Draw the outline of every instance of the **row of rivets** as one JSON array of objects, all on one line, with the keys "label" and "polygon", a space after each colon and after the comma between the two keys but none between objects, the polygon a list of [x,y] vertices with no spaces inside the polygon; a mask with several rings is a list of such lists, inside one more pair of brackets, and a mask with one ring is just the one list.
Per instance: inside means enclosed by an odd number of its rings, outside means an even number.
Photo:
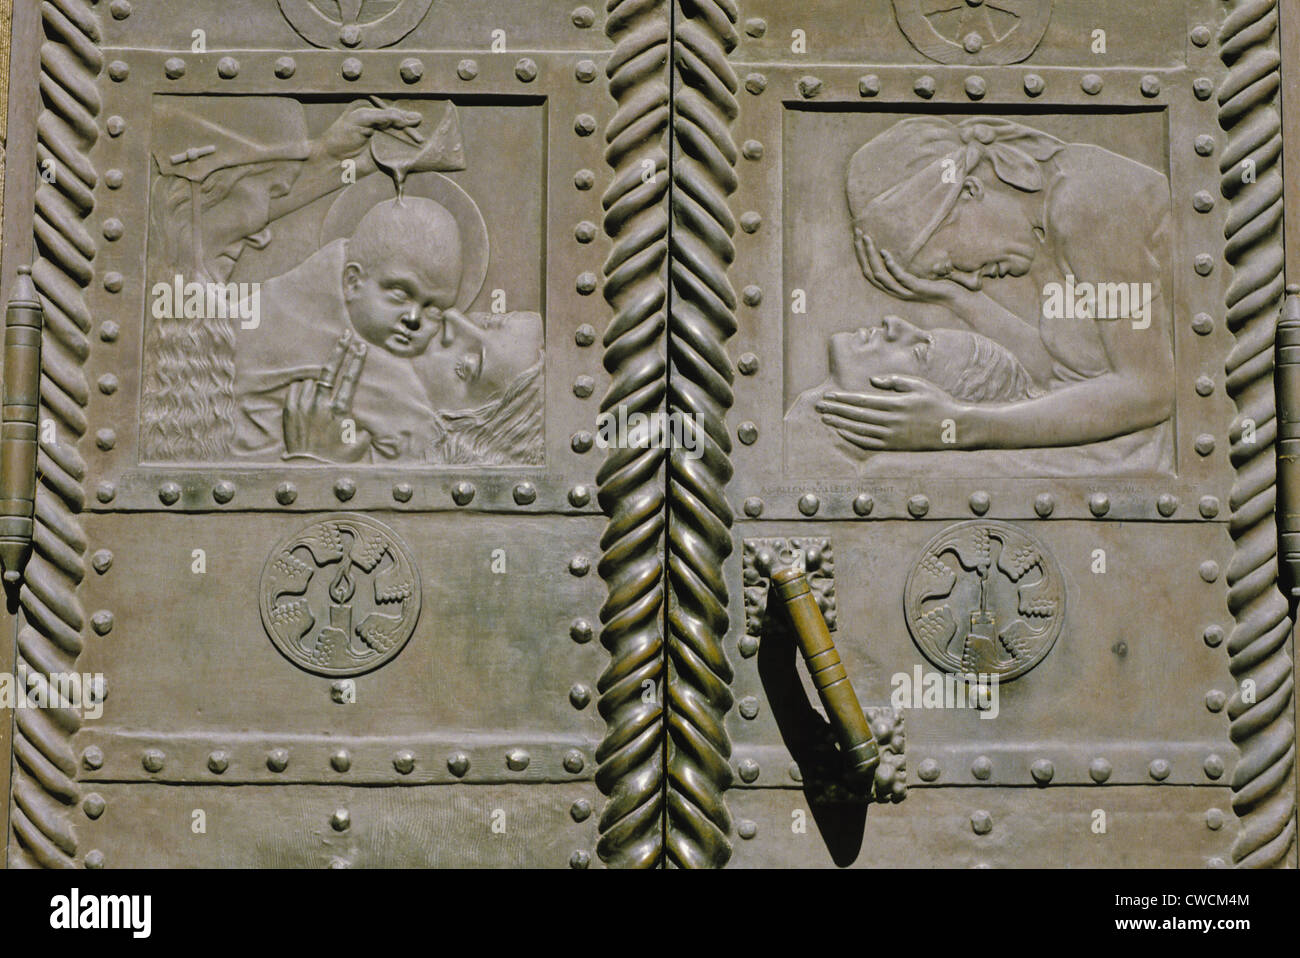
[{"label": "row of rivets", "polygon": [[[166,481],[159,485],[158,498],[163,504],[170,506],[176,504],[182,496],[182,487],[174,481]],[[516,485],[512,493],[514,501],[520,506],[529,505],[536,501],[538,491],[532,483],[524,482]],[[475,497],[476,489],[470,482],[460,482],[454,486],[451,493],[453,501],[460,506],[468,505]],[[280,505],[289,506],[297,502],[298,492],[295,483],[283,482],[277,486],[274,495]],[[213,485],[212,497],[219,504],[227,504],[235,498],[236,488],[232,482],[224,480]],[[353,480],[344,478],[337,481],[332,489],[339,502],[347,502],[355,496],[357,488]],[[585,507],[591,500],[592,494],[590,488],[579,484],[568,492],[568,501],[575,507]],[[394,485],[392,495],[395,501],[404,503],[412,500],[414,489],[411,483],[402,482]],[[110,482],[103,482],[98,488],[97,497],[101,503],[110,503],[116,496],[116,487]],[[112,448],[111,430],[101,430],[105,435],[100,437],[101,448]]]},{"label": "row of rivets", "polygon": [[[805,99],[814,99],[826,91],[826,83],[815,75],[804,75],[795,80],[796,91]],[[969,99],[979,101],[988,93],[988,81],[982,76],[973,73],[963,79],[963,89]],[[935,97],[939,83],[933,75],[923,74],[912,80],[912,92],[917,96],[927,100]],[[880,77],[876,74],[866,74],[858,79],[858,94],[865,98],[872,98],[880,95],[882,88]],[[1138,88],[1141,95],[1149,99],[1158,97],[1162,90],[1161,80],[1156,74],[1145,74],[1138,80]],[[1037,98],[1045,92],[1047,85],[1043,77],[1036,73],[1029,73],[1023,77],[1023,88],[1026,95]],[[1091,96],[1098,96],[1106,86],[1103,77],[1095,73],[1089,73],[1080,78],[1080,90]],[[764,93],[768,86],[768,78],[760,72],[751,72],[745,76],[744,84],[747,91],[756,97]],[[1213,92],[1213,81],[1202,76],[1192,82],[1193,94],[1200,100],[1206,100]]]},{"label": "row of rivets", "polygon": [[[1030,771],[1035,782],[1040,785],[1048,785],[1055,776],[1054,764],[1044,757],[1033,762]],[[1089,763],[1089,776],[1098,785],[1108,781],[1113,773],[1112,762],[1099,756]],[[989,757],[981,755],[971,762],[970,774],[978,781],[987,781],[992,777],[993,763]],[[941,768],[935,760],[927,758],[921,761],[917,767],[917,775],[923,782],[933,783],[941,777]],[[1204,760],[1203,769],[1208,778],[1216,780],[1225,773],[1225,761],[1216,754],[1211,754]],[[1168,760],[1157,758],[1149,763],[1148,774],[1155,781],[1159,782],[1169,778],[1172,768]],[[1222,696],[1222,692],[1209,694]],[[1219,708],[1223,707],[1220,699]],[[1218,711],[1212,707],[1210,711]]]},{"label": "row of rivets", "polygon": [[[425,70],[423,62],[415,58],[405,58],[398,67],[399,76],[406,84],[414,84],[423,78]],[[532,83],[539,74],[538,64],[532,58],[522,57],[516,63],[514,72],[517,79],[525,83]],[[364,67],[361,60],[355,57],[347,57],[340,63],[340,76],[349,81],[356,81],[363,75]],[[163,72],[168,79],[179,80],[187,74],[188,65],[182,57],[168,57],[163,64]],[[236,78],[241,70],[241,63],[232,56],[222,56],[215,69],[219,77],[228,80]],[[274,76],[282,80],[291,79],[296,74],[297,64],[293,57],[283,56],[274,61]],[[597,67],[593,61],[585,58],[575,66],[575,78],[582,83],[591,83],[597,77]],[[476,60],[463,58],[458,64],[456,72],[461,81],[470,82],[477,78],[480,69]],[[123,83],[129,76],[129,64],[119,60],[110,64],[109,73],[113,80]]]},{"label": "row of rivets", "polygon": [[[141,766],[150,773],[162,772],[166,763],[166,755],[161,749],[151,748],[142,752]],[[230,764],[230,754],[226,750],[216,749],[209,753],[206,764],[211,773],[219,775],[227,771]],[[287,769],[290,759],[289,752],[281,747],[267,752],[266,765],[271,772],[280,773]],[[530,763],[532,757],[526,750],[515,748],[505,755],[505,764],[511,771],[524,771]],[[392,759],[393,768],[402,775],[410,774],[416,766],[416,756],[411,750],[400,750]],[[572,774],[579,774],[585,767],[585,755],[577,748],[566,751],[562,761],[563,767]],[[457,777],[463,777],[469,770],[471,758],[463,752],[455,752],[447,760],[448,770]],[[334,772],[345,773],[352,768],[352,755],[347,749],[339,749],[330,756],[329,763]],[[89,746],[82,752],[82,763],[88,770],[97,770],[103,766],[104,756],[99,746]],[[575,690],[582,687],[589,701],[591,691],[582,686],[575,686]],[[98,813],[89,816],[98,818]]]},{"label": "row of rivets", "polygon": [[[922,518],[928,514],[932,503],[926,495],[914,495],[907,500],[907,513],[915,518]],[[983,516],[991,509],[992,500],[988,492],[978,491],[969,495],[968,506],[974,514]],[[1040,518],[1048,518],[1055,512],[1056,500],[1051,493],[1041,493],[1034,498],[1034,511]],[[814,517],[819,511],[823,502],[816,494],[806,493],[797,500],[798,511],[806,517]],[[1101,518],[1108,514],[1112,503],[1105,493],[1093,493],[1088,500],[1089,511],[1096,517]],[[1170,494],[1161,494],[1156,501],[1157,512],[1163,517],[1173,517],[1179,506],[1178,498]],[[1203,496],[1197,505],[1202,518],[1211,519],[1218,515],[1220,508],[1219,498],[1212,496]],[[873,513],[874,497],[864,493],[854,498],[852,506],[856,516],[865,517]],[[760,518],[766,504],[760,497],[747,497],[741,507],[749,518]],[[1213,437],[1204,436],[1197,443],[1208,440],[1210,452],[1213,448]],[[754,424],[742,423],[741,430]],[[741,440],[747,442],[746,435],[742,433]],[[755,439],[757,426],[753,426]]]}]

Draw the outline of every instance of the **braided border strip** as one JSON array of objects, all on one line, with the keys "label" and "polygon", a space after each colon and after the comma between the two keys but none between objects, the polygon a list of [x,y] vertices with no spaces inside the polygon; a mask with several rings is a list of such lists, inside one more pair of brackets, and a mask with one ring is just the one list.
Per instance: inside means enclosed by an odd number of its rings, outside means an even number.
[{"label": "braided border strip", "polygon": [[735,96],[739,83],[726,57],[740,42],[734,26],[740,13],[734,0],[676,0],[674,44],[671,284],[668,396],[669,414],[695,424],[698,458],[675,446],[669,463],[667,690],[668,727],[666,852],[668,864],[683,867],[721,867],[731,858],[731,821],[723,795],[732,782],[731,744],[723,721],[734,700],[730,689],[733,673],[722,646],[728,629],[728,590],[722,566],[732,551],[732,514],[725,491],[733,472],[727,414],[733,403],[734,370],[725,345],[736,330],[737,297],[728,278],[736,224],[727,201],[738,185],[734,168],[739,155],[730,131],[740,109]]},{"label": "braided border strip", "polygon": [[[96,244],[83,223],[93,211],[97,174],[87,155],[99,136],[96,121],[102,107],[95,80],[102,68],[99,23],[86,0],[44,0],[41,5],[44,40],[39,81],[44,106],[37,122],[37,162],[56,172],[53,183],[38,179],[33,226],[38,254],[31,273],[44,307],[45,326],[42,351],[41,420],[55,420],[57,440],[39,445],[33,556],[27,565],[19,595],[23,616],[17,639],[17,668],[32,673],[74,672],[83,644],[84,615],[76,591],[85,574],[86,539],[76,515],[84,507],[85,464],[75,445],[88,429],[85,411],[90,392],[82,366],[89,352],[90,315],[82,291],[91,281]],[[76,864],[77,842],[68,811],[80,799],[70,738],[81,725],[77,709],[53,708],[15,710],[10,867],[71,867]]]},{"label": "braided border strip", "polygon": [[[665,669],[663,630],[666,510],[665,450],[611,447],[597,477],[599,503],[608,518],[598,570],[609,591],[601,611],[602,641],[612,658],[598,683],[600,713],[607,731],[596,752],[596,783],[608,799],[599,819],[598,857],[610,866],[649,868],[661,863],[663,846],[664,768],[664,713],[659,694],[645,696],[645,688],[660,689]],[[604,364],[612,379],[600,411],[663,416],[666,406],[668,368],[665,353],[669,227],[667,209],[669,152],[670,94],[667,71],[671,27],[666,0],[607,0],[606,33],[616,44],[607,66],[608,87],[619,107],[606,129],[606,161],[614,176],[603,198],[604,230],[614,243],[604,267],[604,296],[615,312],[604,338]]]},{"label": "braided border strip", "polygon": [[[1234,272],[1226,297],[1227,323],[1237,340],[1226,361],[1226,387],[1239,413],[1231,429],[1230,460],[1238,472],[1232,492],[1229,530],[1236,548],[1227,573],[1229,607],[1236,621],[1228,642],[1229,666],[1237,687],[1227,707],[1231,738],[1242,754],[1231,781],[1233,808],[1241,824],[1231,852],[1236,867],[1272,867],[1288,865],[1296,830],[1295,731],[1292,716],[1294,680],[1288,641],[1292,627],[1288,602],[1277,586],[1276,469],[1277,420],[1274,387],[1274,341],[1284,293],[1282,229],[1283,183],[1279,162],[1282,152],[1281,121],[1277,103],[1281,60],[1276,48],[1277,0],[1225,0],[1228,13],[1218,35],[1219,54],[1229,71],[1218,92],[1219,124],[1229,137],[1220,159],[1221,191],[1231,206],[1225,230],[1225,255]],[[1243,424],[1249,419],[1255,423],[1254,443],[1243,442]],[[1255,182],[1247,184],[1241,174],[1248,160],[1256,166]],[[1252,681],[1255,694],[1244,697],[1242,685]]]}]

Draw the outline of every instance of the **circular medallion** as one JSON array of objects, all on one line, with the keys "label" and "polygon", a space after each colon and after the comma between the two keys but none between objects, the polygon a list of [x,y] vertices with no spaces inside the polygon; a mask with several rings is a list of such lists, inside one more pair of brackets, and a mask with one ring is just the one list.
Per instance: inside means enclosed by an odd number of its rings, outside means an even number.
[{"label": "circular medallion", "polygon": [[262,570],[260,589],[262,622],[275,645],[291,662],[303,669],[323,676],[355,676],[374,669],[394,658],[410,639],[421,611],[420,577],[411,554],[391,530],[373,519],[353,513],[322,517],[278,542]]},{"label": "circular medallion", "polygon": [[372,49],[393,45],[406,36],[424,19],[434,0],[279,0],[280,9],[287,20],[304,39],[318,47]]},{"label": "circular medallion", "polygon": [[956,0],[946,3],[928,3],[923,0],[892,0],[899,27],[917,50],[929,58],[941,63],[973,66],[1013,64],[1023,61],[1035,50],[1044,37],[1052,14],[1053,0]]},{"label": "circular medallion", "polygon": [[1040,542],[1020,528],[996,521],[972,521],[950,527],[930,541],[909,574],[905,590],[905,621],[915,643],[929,661],[944,671],[964,675],[996,675],[1002,682],[1014,679],[1035,666],[1047,655],[1060,633],[1064,619],[1065,595],[1064,579],[1055,560]]}]

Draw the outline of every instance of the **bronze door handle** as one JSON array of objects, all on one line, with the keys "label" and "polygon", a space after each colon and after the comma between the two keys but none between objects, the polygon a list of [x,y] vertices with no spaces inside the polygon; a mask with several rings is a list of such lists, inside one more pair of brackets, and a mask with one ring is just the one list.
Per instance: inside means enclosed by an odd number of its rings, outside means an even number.
[{"label": "bronze door handle", "polygon": [[879,750],[876,740],[847,674],[805,574],[797,568],[789,567],[773,573],[771,580],[790,617],[800,649],[844,755],[849,774],[870,781],[879,762]]}]

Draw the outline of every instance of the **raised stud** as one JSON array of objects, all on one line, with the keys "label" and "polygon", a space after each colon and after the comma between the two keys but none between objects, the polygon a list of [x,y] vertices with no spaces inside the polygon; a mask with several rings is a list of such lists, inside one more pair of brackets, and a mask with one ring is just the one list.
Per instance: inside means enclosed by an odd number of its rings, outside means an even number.
[{"label": "raised stud", "polygon": [[424,76],[424,66],[421,60],[414,58],[405,58],[399,66],[399,75],[404,82],[408,84],[413,84],[419,81]]},{"label": "raised stud", "polygon": [[352,479],[344,477],[337,480],[334,484],[333,490],[336,497],[340,502],[345,502],[351,500],[354,496],[356,492],[356,483]]},{"label": "raised stud", "polygon": [[288,751],[282,748],[277,748],[272,750],[267,754],[266,763],[268,769],[273,772],[278,773],[283,772],[287,767],[289,763],[289,755]]},{"label": "raised stud", "polygon": [[452,490],[452,497],[454,502],[460,506],[466,506],[473,500],[476,492],[475,488],[472,484],[463,481],[457,483]]},{"label": "raised stud", "polygon": [[865,75],[860,78],[858,87],[860,96],[865,97],[875,97],[880,93],[881,87],[881,83],[879,77],[874,74]]},{"label": "raised stud", "polygon": [[294,483],[284,482],[277,486],[275,494],[276,501],[283,506],[287,506],[292,504],[297,500],[298,493]]},{"label": "raised stud", "polygon": [[930,508],[930,503],[928,497],[921,495],[916,495],[908,499],[907,507],[909,514],[915,518],[922,518],[927,514]]},{"label": "raised stud", "polygon": [[1171,769],[1170,763],[1164,759],[1156,759],[1149,763],[1148,771],[1151,778],[1156,781],[1164,781],[1170,775]]},{"label": "raised stud", "polygon": [[563,761],[563,766],[568,773],[573,774],[577,774],[581,772],[585,766],[585,757],[581,751],[576,749],[572,749],[565,753]]},{"label": "raised stud", "polygon": [[474,80],[478,76],[479,70],[478,64],[472,59],[462,59],[457,66],[457,74],[460,79],[467,82]]},{"label": "raised stud", "polygon": [[1104,758],[1099,757],[1092,760],[1089,766],[1089,774],[1091,779],[1098,784],[1102,784],[1109,780],[1113,772],[1112,764]]},{"label": "raised stud", "polygon": [[937,781],[941,775],[941,768],[934,759],[928,758],[921,761],[917,769],[917,773],[921,781],[929,783]]},{"label": "raised stud", "polygon": [[751,758],[747,758],[740,761],[737,766],[737,770],[740,777],[745,783],[752,783],[759,777],[760,771],[759,763]]},{"label": "raised stud", "polygon": [[590,688],[582,684],[575,684],[570,690],[569,697],[570,703],[575,709],[582,710],[590,703],[592,696]]},{"label": "raised stud", "polygon": [[468,755],[463,752],[455,752],[447,759],[447,766],[450,773],[458,778],[463,778],[467,773],[470,767],[470,759]]},{"label": "raised stud", "polygon": [[274,67],[274,73],[277,78],[282,79],[288,79],[293,77],[296,72],[296,62],[293,57],[283,56],[276,60]]},{"label": "raised stud", "polygon": [[525,770],[528,766],[530,762],[530,756],[528,752],[522,749],[514,749],[506,754],[506,764],[509,769],[517,772]]},{"label": "raised stud", "polygon": [[339,749],[332,754],[330,758],[330,765],[333,770],[339,773],[344,773],[350,770],[352,762],[350,752],[345,749]]},{"label": "raised stud", "polygon": [[745,499],[743,504],[743,508],[745,515],[751,518],[757,518],[761,516],[764,508],[764,504],[761,498],[755,497],[750,497]]},{"label": "raised stud", "polygon": [[969,507],[974,514],[982,516],[988,512],[991,506],[991,497],[987,492],[981,491],[977,491],[969,496]]},{"label": "raised stud", "polygon": [[410,750],[401,750],[394,756],[393,763],[394,769],[400,774],[405,775],[409,774],[413,771],[415,764],[415,756]]},{"label": "raised stud", "polygon": [[515,67],[515,76],[522,82],[529,83],[536,79],[538,75],[538,65],[532,58],[525,57],[518,60]]},{"label": "raised stud", "polygon": [[395,501],[404,503],[408,502],[412,499],[414,490],[412,484],[406,482],[402,482],[394,485],[392,492],[393,497]]},{"label": "raised stud", "polygon": [[1042,94],[1045,90],[1046,85],[1044,80],[1040,75],[1031,73],[1025,76],[1023,83],[1024,89],[1027,94],[1032,97],[1036,97]]},{"label": "raised stud", "polygon": [[971,816],[971,826],[974,833],[978,835],[985,835],[991,832],[993,825],[992,817],[988,811],[982,810],[977,810]]},{"label": "raised stud", "polygon": [[207,761],[207,768],[214,774],[222,774],[229,768],[229,754],[223,750],[215,750],[209,754]]},{"label": "raised stud", "polygon": [[818,512],[821,503],[819,497],[811,493],[802,496],[798,502],[798,508],[801,514],[807,517],[812,517]]},{"label": "raised stud", "polygon": [[992,761],[986,756],[980,756],[972,761],[971,768],[971,773],[976,780],[986,781],[991,777],[992,771]]},{"label": "raised stud", "polygon": [[753,421],[745,421],[740,424],[737,430],[737,435],[741,443],[745,445],[752,445],[758,440],[758,427]]},{"label": "raised stud", "polygon": [[1037,785],[1043,786],[1049,784],[1054,777],[1055,772],[1053,763],[1047,759],[1039,759],[1034,762],[1031,767],[1031,775]]},{"label": "raised stud", "polygon": [[217,68],[218,75],[223,79],[232,79],[236,77],[240,70],[240,64],[238,60],[233,57],[225,56],[218,61]]}]

